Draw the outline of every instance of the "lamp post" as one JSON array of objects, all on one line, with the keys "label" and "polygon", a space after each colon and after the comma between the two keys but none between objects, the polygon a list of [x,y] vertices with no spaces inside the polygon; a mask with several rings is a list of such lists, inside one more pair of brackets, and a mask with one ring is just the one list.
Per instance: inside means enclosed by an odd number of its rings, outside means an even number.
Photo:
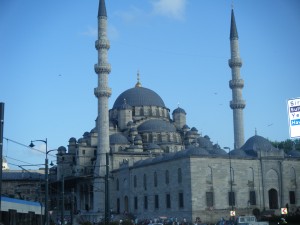
[{"label": "lamp post", "polygon": [[35,145],[34,146],[33,142],[41,142],[45,143],[46,147],[46,151],[45,166],[45,213],[44,211],[45,217],[44,224],[47,225],[49,225],[48,212],[48,202],[49,190],[48,192],[49,181],[48,160],[48,152],[49,154],[52,150],[53,151],[57,149],[49,150],[48,151],[47,142],[47,138],[44,140],[34,140],[30,143],[29,147],[33,148]]},{"label": "lamp post", "polygon": [[231,160],[231,151],[230,147],[224,147],[224,149],[228,149],[229,153],[229,157],[230,171],[229,170],[230,174],[230,193],[229,197],[232,211],[233,211],[233,197],[232,182],[232,175]]}]

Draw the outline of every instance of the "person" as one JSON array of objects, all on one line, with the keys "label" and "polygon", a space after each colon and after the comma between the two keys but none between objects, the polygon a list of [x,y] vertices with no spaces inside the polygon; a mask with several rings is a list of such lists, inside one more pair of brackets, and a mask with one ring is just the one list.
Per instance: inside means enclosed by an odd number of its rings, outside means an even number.
[{"label": "person", "polygon": [[200,217],[196,217],[195,224],[196,225],[197,225],[201,224],[201,220]]}]

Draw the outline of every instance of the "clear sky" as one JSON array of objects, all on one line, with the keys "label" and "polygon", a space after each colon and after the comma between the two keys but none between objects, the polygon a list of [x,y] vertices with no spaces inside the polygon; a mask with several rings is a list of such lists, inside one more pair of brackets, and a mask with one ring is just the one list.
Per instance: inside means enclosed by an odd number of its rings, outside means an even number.
[{"label": "clear sky", "polygon": [[[25,0],[0,0],[0,102],[5,102],[4,129],[4,137],[14,141],[4,139],[3,154],[12,168],[19,168],[13,165],[36,164],[44,163],[45,154],[25,147],[33,140],[48,138],[48,149],[56,149],[60,146],[67,147],[70,137],[81,138],[84,132],[94,129],[97,112],[97,100],[92,90],[97,86],[97,76],[94,71],[94,65],[97,61],[97,52],[94,46],[97,35],[97,22],[98,0]],[[202,135],[208,135],[213,143],[217,143],[222,147],[233,147],[233,128],[232,111],[229,106],[231,92],[228,83],[231,78],[231,71],[228,65],[230,54],[229,32],[232,0],[106,0],[108,19],[108,36],[110,40],[109,61],[113,69],[109,77],[109,85],[112,89],[113,93],[109,100],[110,108],[121,93],[135,85],[137,71],[140,71],[141,82],[143,86],[151,89],[160,95],[171,112],[179,106],[187,111],[187,126],[196,127]],[[244,81],[243,97],[246,102],[244,113],[245,141],[254,135],[256,129],[258,134],[272,141],[282,141],[289,138],[286,100],[300,96],[300,0],[234,0],[234,8],[239,38],[240,54],[243,61],[241,76]],[[36,149],[44,151],[45,147],[43,142],[36,142]],[[56,160],[52,151],[49,160]]]}]

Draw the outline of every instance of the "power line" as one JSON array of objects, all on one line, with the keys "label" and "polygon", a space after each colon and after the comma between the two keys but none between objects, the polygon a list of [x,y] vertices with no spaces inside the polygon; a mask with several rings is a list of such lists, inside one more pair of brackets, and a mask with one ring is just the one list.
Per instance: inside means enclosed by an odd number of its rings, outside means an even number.
[{"label": "power line", "polygon": [[[5,140],[9,141],[22,146],[28,148],[32,149],[33,150],[37,151],[41,153],[45,154],[47,153],[43,151],[35,148],[32,148],[27,145],[21,143],[17,141],[4,137],[2,138],[7,139]],[[53,157],[55,157],[55,155],[51,154],[47,154]]]}]

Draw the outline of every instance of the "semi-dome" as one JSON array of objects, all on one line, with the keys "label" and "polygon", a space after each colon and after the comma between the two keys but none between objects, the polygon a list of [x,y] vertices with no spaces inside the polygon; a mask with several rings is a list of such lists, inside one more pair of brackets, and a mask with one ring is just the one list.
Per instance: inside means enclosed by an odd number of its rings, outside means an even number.
[{"label": "semi-dome", "polygon": [[141,87],[136,87],[129,89],[120,94],[116,100],[113,106],[113,109],[117,109],[121,107],[124,103],[124,98],[126,101],[126,103],[133,107],[138,106],[154,106],[165,107],[165,105],[163,101],[159,95],[155,92],[147,88]]},{"label": "semi-dome", "polygon": [[128,144],[128,140],[127,139],[124,135],[117,133],[110,135],[109,138],[110,144]]},{"label": "semi-dome", "polygon": [[174,125],[164,120],[154,119],[152,119],[145,122],[138,127],[138,131],[141,132],[176,132],[176,129]]}]

